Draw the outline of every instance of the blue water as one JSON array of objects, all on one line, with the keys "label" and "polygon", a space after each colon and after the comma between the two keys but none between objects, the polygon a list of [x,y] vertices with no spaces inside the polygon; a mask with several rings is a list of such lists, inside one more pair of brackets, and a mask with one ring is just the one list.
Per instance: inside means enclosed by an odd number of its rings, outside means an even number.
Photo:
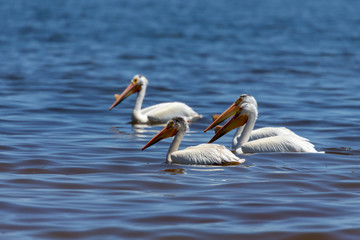
[{"label": "blue water", "polygon": [[[285,0],[257,1],[207,1],[203,0],[139,1],[32,1],[0,1],[0,176],[1,180],[0,207],[1,214],[0,239],[281,239],[360,239],[360,147],[359,107],[360,99],[360,2],[348,0],[290,1]],[[131,96],[112,111],[108,111],[115,93],[120,93],[136,73],[144,75],[150,80],[144,106],[167,101],[183,101],[204,117],[192,124],[180,147],[184,148],[209,141],[214,132],[202,132],[211,123],[211,114],[223,112],[241,93],[253,94],[259,103],[259,118],[255,127],[284,126],[309,139],[322,154],[256,154],[243,156],[247,161],[240,166],[208,167],[165,164],[165,158],[171,139],[164,140],[144,151],[140,150],[163,126],[132,126],[130,122],[135,96]],[[230,147],[232,134],[220,138],[217,143]]]}]

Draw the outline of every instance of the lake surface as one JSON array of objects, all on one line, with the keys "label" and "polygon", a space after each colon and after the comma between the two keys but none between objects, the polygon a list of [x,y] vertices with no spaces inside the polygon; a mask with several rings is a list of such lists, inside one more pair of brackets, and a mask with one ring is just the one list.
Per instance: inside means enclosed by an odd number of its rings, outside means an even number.
[{"label": "lake surface", "polygon": [[[0,171],[1,183],[0,204],[1,210],[0,239],[255,239],[293,240],[304,239],[360,239],[360,107],[360,13],[360,1],[311,0],[299,1],[274,0],[270,1],[208,1],[202,0],[140,1],[24,1],[0,1]],[[259,117],[255,127],[284,126],[309,139],[322,154],[261,154],[245,155],[246,163],[237,166],[215,167],[177,165],[165,164],[165,158],[171,139],[164,140],[144,151],[140,150],[163,126],[134,126],[129,123],[136,96],[131,96],[111,111],[107,110],[114,100],[113,95],[122,91],[135,74],[143,74],[150,80],[144,106],[167,101],[183,101],[204,117],[193,123],[180,148],[208,142],[214,132],[202,133],[211,122],[211,114],[223,112],[242,92],[255,96],[259,106]],[[220,138],[217,142],[231,148],[232,133]]]}]

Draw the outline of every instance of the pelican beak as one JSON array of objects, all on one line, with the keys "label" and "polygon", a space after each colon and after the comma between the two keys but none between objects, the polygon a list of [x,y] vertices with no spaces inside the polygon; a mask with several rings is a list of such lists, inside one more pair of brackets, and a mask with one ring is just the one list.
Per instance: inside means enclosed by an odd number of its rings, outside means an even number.
[{"label": "pelican beak", "polygon": [[238,111],[233,118],[228,121],[221,129],[217,130],[216,134],[213,137],[209,142],[210,143],[214,142],[216,140],[232,130],[239,127],[243,125],[247,122],[248,118],[248,115],[242,114]]},{"label": "pelican beak", "polygon": [[140,91],[141,89],[141,85],[135,84],[132,81],[125,90],[119,95],[120,94],[115,94],[114,97],[115,97],[115,101],[109,109],[110,110],[111,110],[120,103],[126,98],[132,94]]},{"label": "pelican beak", "polygon": [[239,104],[233,103],[231,106],[220,115],[213,115],[213,123],[208,126],[204,131],[205,132],[211,129],[222,122],[236,113],[236,111],[238,111],[240,107]]},{"label": "pelican beak", "polygon": [[143,150],[158,142],[163,139],[167,138],[172,137],[178,132],[178,130],[171,126],[165,126],[162,130],[151,139],[142,149]]}]

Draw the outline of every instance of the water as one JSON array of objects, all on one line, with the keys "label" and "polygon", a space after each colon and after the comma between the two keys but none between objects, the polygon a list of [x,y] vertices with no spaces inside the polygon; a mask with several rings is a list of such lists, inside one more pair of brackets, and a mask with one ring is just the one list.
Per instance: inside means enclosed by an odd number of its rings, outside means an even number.
[{"label": "water", "polygon": [[[358,239],[360,232],[359,118],[360,26],[359,1],[284,1],[201,1],[19,1],[0,1],[0,90],[0,171],[1,183],[0,204],[1,208],[0,239],[286,239]],[[246,162],[240,166],[214,167],[171,165],[165,163],[165,156],[171,139],[165,140],[143,151],[139,150],[162,126],[133,126],[129,123],[135,96],[131,96],[109,113],[108,108],[113,103],[113,94],[121,92],[135,74],[144,74],[150,81],[144,106],[166,101],[184,101],[205,117],[191,125],[191,130],[184,138],[181,148],[207,142],[214,133],[202,131],[211,123],[211,114],[223,112],[242,92],[254,95],[259,103],[259,118],[255,127],[284,126],[311,140],[323,154],[255,154],[245,156]],[[230,148],[232,133],[216,141]]]}]

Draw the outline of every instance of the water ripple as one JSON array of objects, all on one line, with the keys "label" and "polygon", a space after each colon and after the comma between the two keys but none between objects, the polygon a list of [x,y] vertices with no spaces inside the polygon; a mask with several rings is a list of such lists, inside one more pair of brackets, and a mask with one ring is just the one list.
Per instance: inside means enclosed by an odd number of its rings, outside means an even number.
[{"label": "water ripple", "polygon": [[[358,48],[359,3],[351,0],[339,1],[252,1],[145,1],[93,1],[28,1],[20,0],[0,3],[2,18],[0,22],[0,84],[0,134],[1,208],[0,239],[263,239],[286,240],[309,239],[357,239],[360,234],[359,189],[359,93],[360,84],[358,78],[360,58]],[[210,124],[212,114],[221,113],[242,93],[252,94],[258,100],[259,114],[255,127],[284,126],[309,139],[322,154],[245,154],[246,163],[236,166],[216,167],[176,165],[165,164],[165,158],[171,139],[164,140],[144,151],[140,150],[163,126],[132,125],[130,121],[136,95],[130,96],[112,111],[108,110],[115,93],[121,93],[135,73],[148,76],[149,84],[143,107],[166,101],[183,101],[204,116],[192,124],[179,148],[205,143],[213,136],[213,132],[202,132]],[[220,138],[217,142],[231,148],[232,134]]]}]

